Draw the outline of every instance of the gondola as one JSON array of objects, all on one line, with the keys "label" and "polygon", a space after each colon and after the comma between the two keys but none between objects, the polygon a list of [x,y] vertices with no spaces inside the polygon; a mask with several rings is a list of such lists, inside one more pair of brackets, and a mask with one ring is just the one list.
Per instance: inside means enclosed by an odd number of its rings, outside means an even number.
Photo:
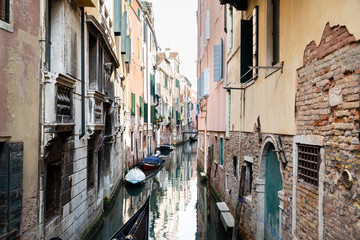
[{"label": "gondola", "polygon": [[125,240],[129,239],[144,240],[148,240],[149,238],[149,209],[150,195],[142,207],[123,225],[110,239],[111,240]]}]

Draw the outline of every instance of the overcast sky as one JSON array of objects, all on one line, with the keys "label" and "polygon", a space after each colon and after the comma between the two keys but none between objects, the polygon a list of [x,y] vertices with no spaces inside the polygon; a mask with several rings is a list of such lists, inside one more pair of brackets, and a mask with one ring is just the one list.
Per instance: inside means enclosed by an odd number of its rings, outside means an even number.
[{"label": "overcast sky", "polygon": [[153,3],[155,31],[158,44],[162,50],[169,47],[171,51],[175,51],[179,53],[180,61],[180,73],[186,76],[192,84],[192,88],[196,89],[197,85],[196,76],[196,56],[197,50],[196,41],[197,23],[196,18],[197,0],[148,0]]}]

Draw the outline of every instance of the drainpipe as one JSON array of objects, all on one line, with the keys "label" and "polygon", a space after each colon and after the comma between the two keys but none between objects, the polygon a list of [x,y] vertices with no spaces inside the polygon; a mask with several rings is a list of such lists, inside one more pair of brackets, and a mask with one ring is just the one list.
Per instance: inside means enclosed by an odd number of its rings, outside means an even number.
[{"label": "drainpipe", "polygon": [[80,7],[81,13],[81,131],[79,137],[80,140],[85,134],[85,56],[84,45],[85,41],[84,26],[84,7]]}]

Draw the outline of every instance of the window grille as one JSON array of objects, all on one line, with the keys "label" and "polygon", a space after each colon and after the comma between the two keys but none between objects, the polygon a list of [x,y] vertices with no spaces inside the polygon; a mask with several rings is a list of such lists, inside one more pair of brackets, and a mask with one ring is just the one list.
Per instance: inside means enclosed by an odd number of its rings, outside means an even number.
[{"label": "window grille", "polygon": [[318,176],[320,161],[320,147],[316,146],[304,145],[300,145],[299,143],[298,148],[298,172],[299,180],[303,180],[305,182],[315,186],[318,186]]}]

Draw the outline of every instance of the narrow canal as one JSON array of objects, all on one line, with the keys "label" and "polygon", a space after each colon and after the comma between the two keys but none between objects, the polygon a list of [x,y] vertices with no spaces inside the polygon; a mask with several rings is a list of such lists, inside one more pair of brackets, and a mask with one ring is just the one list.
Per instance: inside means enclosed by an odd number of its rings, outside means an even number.
[{"label": "narrow canal", "polygon": [[216,205],[216,201],[215,197],[207,187],[207,184],[201,181],[197,168],[196,149],[196,143],[187,143],[179,146],[171,153],[167,157],[164,167],[153,177],[148,179],[144,187],[136,189],[127,187],[123,185],[119,188],[115,202],[111,208],[106,210],[104,215],[103,224],[93,239],[98,240],[104,240],[108,239],[134,214],[150,195],[150,239],[172,239],[187,240],[191,239],[222,240],[231,239],[231,233],[226,233],[220,220]]}]

